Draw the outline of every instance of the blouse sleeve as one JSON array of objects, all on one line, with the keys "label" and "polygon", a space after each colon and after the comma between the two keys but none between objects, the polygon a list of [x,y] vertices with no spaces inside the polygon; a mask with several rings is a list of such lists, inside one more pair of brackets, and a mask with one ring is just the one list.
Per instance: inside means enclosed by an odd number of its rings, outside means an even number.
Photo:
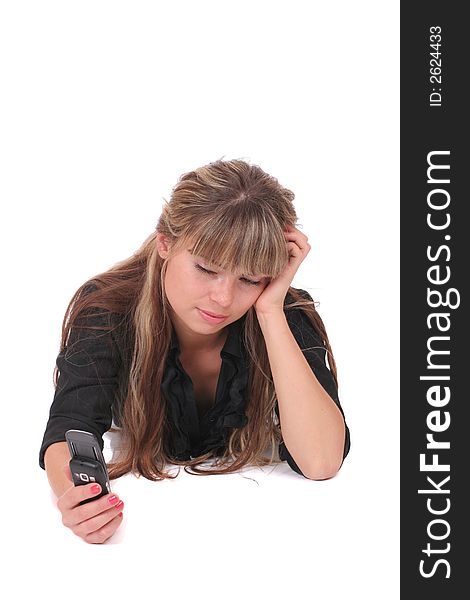
[{"label": "blouse sleeve", "polygon": [[[44,455],[48,446],[56,442],[65,441],[65,432],[69,429],[80,429],[94,434],[103,449],[102,435],[110,428],[112,421],[112,406],[118,385],[118,377],[120,366],[120,358],[111,332],[97,329],[87,329],[83,327],[72,327],[66,347],[58,356],[56,362],[59,373],[58,380],[39,454],[39,465],[45,470]],[[109,313],[103,313],[103,310],[94,308],[87,311],[86,321],[87,325],[98,327],[110,325]]]},{"label": "blouse sleeve", "polygon": [[[307,316],[301,310],[295,309],[285,310],[287,320],[292,333],[303,353],[308,363],[319,382],[338,407],[344,419],[344,413],[339,401],[337,388],[331,372],[326,363],[326,350],[314,328]],[[289,452],[283,440],[279,445],[279,457],[281,461],[286,461],[292,469],[301,475],[305,476],[300,469]],[[343,460],[348,454],[350,447],[350,431],[345,421],[345,440],[343,456]],[[306,299],[313,300],[305,290],[298,290]],[[278,404],[276,400],[275,410],[279,420],[280,418]]]}]

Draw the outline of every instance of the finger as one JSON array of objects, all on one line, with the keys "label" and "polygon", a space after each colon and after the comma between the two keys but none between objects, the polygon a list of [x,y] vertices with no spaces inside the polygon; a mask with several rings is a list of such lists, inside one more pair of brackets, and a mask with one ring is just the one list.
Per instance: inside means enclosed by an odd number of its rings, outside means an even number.
[{"label": "finger", "polygon": [[296,243],[294,242],[290,242],[288,243],[289,253],[290,257],[295,258],[296,258],[302,255],[302,250],[300,246]]},{"label": "finger", "polygon": [[101,491],[101,486],[95,483],[94,484],[75,486],[67,490],[59,499],[57,504],[59,509],[62,511],[69,510],[79,505],[82,501],[99,495]]},{"label": "finger", "polygon": [[80,537],[89,540],[94,539],[99,543],[110,537],[121,523],[123,519],[122,514],[122,510],[117,509],[113,509],[108,511],[81,523],[73,529],[74,533]]},{"label": "finger", "polygon": [[295,231],[291,231],[285,232],[284,233],[286,240],[292,240],[294,239],[300,241],[307,242],[308,238],[305,234],[296,230]]},{"label": "finger", "polygon": [[114,534],[116,530],[121,524],[123,520],[121,516],[116,516],[115,518],[99,530],[93,532],[87,535],[83,538],[87,543],[91,543],[96,544],[105,542],[108,539]]},{"label": "finger", "polygon": [[296,244],[299,248],[304,249],[305,249],[310,246],[308,242],[308,238],[304,235],[303,234],[299,235],[293,234],[286,234],[286,239],[287,245],[292,244]]},{"label": "finger", "polygon": [[71,510],[66,516],[68,526],[73,527],[91,519],[101,514],[113,509],[118,509],[117,512],[121,511],[124,505],[123,501],[117,496],[108,494],[97,500],[77,507]]}]

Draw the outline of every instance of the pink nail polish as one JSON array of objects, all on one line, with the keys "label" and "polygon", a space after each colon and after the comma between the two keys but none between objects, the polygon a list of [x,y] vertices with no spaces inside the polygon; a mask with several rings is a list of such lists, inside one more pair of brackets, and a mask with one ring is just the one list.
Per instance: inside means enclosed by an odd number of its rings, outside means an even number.
[{"label": "pink nail polish", "polygon": [[117,496],[113,495],[109,497],[108,500],[109,503],[115,505],[113,504],[117,504],[119,500]]}]

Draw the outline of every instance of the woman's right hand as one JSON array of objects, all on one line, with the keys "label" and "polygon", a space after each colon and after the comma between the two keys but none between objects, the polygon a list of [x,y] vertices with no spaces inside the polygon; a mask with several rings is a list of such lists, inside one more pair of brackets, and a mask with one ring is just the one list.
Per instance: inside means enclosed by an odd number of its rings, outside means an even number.
[{"label": "woman's right hand", "polygon": [[[57,506],[61,513],[63,524],[88,543],[99,544],[104,542],[113,535],[122,522],[122,511],[125,504],[114,494],[107,494],[96,500],[80,505],[83,500],[97,496],[101,491],[99,484],[87,484],[79,486],[72,486],[58,499]],[[70,469],[67,464],[63,470],[68,479],[72,481]]]}]

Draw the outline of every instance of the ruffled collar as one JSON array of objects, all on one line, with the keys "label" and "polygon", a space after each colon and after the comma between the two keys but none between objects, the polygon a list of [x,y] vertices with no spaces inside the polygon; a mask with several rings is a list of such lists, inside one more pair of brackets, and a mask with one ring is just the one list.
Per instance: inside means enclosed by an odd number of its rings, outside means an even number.
[{"label": "ruffled collar", "polygon": [[217,401],[209,411],[199,420],[194,399],[190,397],[190,383],[178,363],[177,358],[180,352],[180,347],[174,328],[173,329],[169,355],[166,369],[162,384],[162,391],[167,399],[168,415],[171,422],[169,449],[170,454],[180,460],[187,460],[210,451],[219,455],[225,446],[231,429],[245,426],[248,420],[245,414],[246,392],[248,373],[246,354],[242,340],[243,327],[245,316],[230,324],[226,341],[220,353],[222,361]]}]

